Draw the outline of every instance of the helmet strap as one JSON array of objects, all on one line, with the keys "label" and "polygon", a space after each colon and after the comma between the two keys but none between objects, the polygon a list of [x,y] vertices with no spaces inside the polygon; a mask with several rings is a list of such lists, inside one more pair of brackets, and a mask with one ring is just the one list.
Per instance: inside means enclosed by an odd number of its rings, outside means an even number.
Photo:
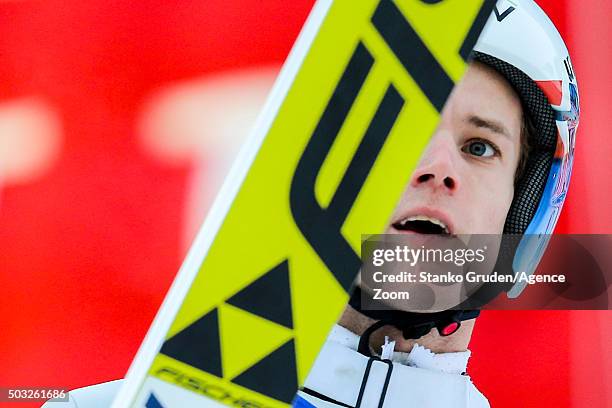
[{"label": "helmet strap", "polygon": [[360,337],[358,352],[368,357],[372,356],[370,345],[370,338],[373,333],[384,326],[392,326],[401,331],[404,339],[417,339],[429,333],[433,328],[437,328],[440,335],[445,337],[454,334],[460,327],[462,321],[469,320],[475,318],[480,314],[480,310],[449,310],[431,313],[418,313],[395,310],[363,310],[361,307],[361,288],[355,287],[349,302],[350,306],[359,312],[377,321],[367,328]]}]

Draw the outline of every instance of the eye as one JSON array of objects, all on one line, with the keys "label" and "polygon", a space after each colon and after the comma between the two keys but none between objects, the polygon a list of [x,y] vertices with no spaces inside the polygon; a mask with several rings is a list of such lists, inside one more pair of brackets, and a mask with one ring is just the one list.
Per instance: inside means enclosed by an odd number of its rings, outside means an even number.
[{"label": "eye", "polygon": [[474,139],[469,141],[462,147],[462,151],[471,155],[479,157],[491,157],[499,155],[499,151],[496,146],[491,143],[484,140],[478,139]]}]

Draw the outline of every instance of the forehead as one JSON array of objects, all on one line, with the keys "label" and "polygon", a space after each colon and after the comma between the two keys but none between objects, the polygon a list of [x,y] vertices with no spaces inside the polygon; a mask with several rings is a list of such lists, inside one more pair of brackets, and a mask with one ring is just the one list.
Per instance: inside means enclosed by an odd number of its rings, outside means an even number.
[{"label": "forehead", "polygon": [[443,116],[453,121],[462,121],[472,116],[478,116],[490,118],[503,123],[512,133],[519,132],[522,119],[522,109],[520,101],[514,90],[503,77],[491,68],[481,63],[475,62],[470,64],[462,80],[454,89],[443,112]]}]

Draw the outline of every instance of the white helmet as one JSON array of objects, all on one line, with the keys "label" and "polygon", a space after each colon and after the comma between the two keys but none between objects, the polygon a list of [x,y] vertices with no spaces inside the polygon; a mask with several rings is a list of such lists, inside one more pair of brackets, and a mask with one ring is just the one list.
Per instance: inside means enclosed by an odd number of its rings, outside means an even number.
[{"label": "white helmet", "polygon": [[[568,188],[572,167],[576,132],[579,120],[579,100],[577,84],[567,49],[557,29],[548,17],[533,0],[499,0],[475,46],[473,54],[474,59],[491,67],[507,79],[520,97],[525,114],[535,126],[535,133],[529,137],[531,148],[528,155],[525,170],[516,185],[514,198],[506,220],[504,232],[510,234],[526,234],[514,255],[513,270],[533,273],[548,243],[548,234],[552,233],[557,222]],[[518,296],[524,286],[515,286],[508,294],[512,297]]]}]

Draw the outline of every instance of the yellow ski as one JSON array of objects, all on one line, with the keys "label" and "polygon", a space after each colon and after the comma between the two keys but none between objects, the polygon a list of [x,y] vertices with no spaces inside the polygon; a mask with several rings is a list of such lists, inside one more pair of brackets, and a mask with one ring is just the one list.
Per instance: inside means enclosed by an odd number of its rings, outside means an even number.
[{"label": "yellow ski", "polygon": [[362,233],[381,233],[438,121],[439,115],[448,95],[465,70],[467,57],[495,3],[488,0],[319,0],[313,10],[276,83],[248,143],[241,152],[134,361],[113,407],[178,407],[201,406],[287,407],[307,374],[329,330],[346,304],[349,289],[360,267],[360,243]]}]

